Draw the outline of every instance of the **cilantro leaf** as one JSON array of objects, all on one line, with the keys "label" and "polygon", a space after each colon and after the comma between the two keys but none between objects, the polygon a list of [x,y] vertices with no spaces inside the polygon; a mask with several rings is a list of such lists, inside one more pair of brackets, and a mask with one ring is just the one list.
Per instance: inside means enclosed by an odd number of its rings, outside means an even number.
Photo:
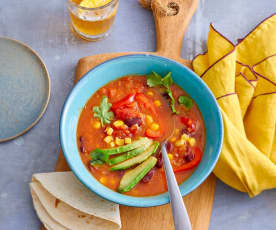
[{"label": "cilantro leaf", "polygon": [[108,98],[105,96],[103,96],[101,101],[100,106],[94,106],[93,108],[94,116],[95,118],[99,118],[101,122],[101,125],[104,126],[105,124],[109,124],[112,119],[114,119],[114,115],[112,111],[109,111],[112,105],[111,103],[108,103]]},{"label": "cilantro leaf", "polygon": [[162,79],[162,83],[164,87],[168,89],[173,83],[173,80],[171,76],[171,72],[170,72],[163,78]]},{"label": "cilantro leaf", "polygon": [[193,102],[191,98],[190,97],[181,95],[181,96],[178,97],[178,101],[180,105],[181,104],[184,105],[187,109],[191,109],[193,105]]},{"label": "cilantro leaf", "polygon": [[157,86],[162,85],[162,77],[158,74],[156,72],[152,72],[152,73],[147,75],[146,78],[147,76],[147,84],[149,87],[153,87]]},{"label": "cilantro leaf", "polygon": [[177,112],[175,108],[175,100],[172,94],[172,91],[169,89],[166,90],[166,91],[171,100],[170,103],[170,107],[172,111],[172,112],[177,114]]},{"label": "cilantro leaf", "polygon": [[160,75],[155,72],[151,72],[153,73],[147,75],[147,84],[149,87],[162,86],[165,88],[167,93],[170,98],[170,107],[172,111],[172,112],[177,114],[177,112],[175,108],[175,100],[174,98],[171,90],[170,87],[173,83],[173,78],[172,80],[171,72],[169,72],[166,76],[162,78]]}]

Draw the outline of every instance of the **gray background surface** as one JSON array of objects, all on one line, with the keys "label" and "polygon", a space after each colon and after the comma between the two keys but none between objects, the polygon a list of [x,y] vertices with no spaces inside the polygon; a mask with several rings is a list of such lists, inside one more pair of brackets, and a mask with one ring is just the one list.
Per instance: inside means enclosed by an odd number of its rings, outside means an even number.
[{"label": "gray background surface", "polygon": [[[155,47],[155,35],[152,14],[139,6],[136,0],[121,0],[116,20],[111,36],[104,40],[96,43],[88,43],[78,39],[72,33],[68,25],[69,21],[65,0],[49,0],[45,1],[39,0],[0,0],[0,36],[10,37],[21,41],[35,49],[45,61],[51,77],[52,85],[52,92],[49,106],[44,116],[37,126],[23,136],[9,142],[0,144],[0,230],[32,230],[40,228],[40,224],[33,210],[28,185],[33,173],[53,171],[59,151],[58,130],[59,117],[64,100],[73,86],[74,70],[80,57],[101,53],[125,51],[153,51]],[[245,35],[259,22],[276,11],[276,0],[265,0],[261,1],[255,0],[201,0],[198,10],[194,16],[186,34],[182,51],[183,57],[190,59],[196,54],[205,50],[205,45],[209,28],[209,23],[213,22],[216,28],[234,42]],[[267,191],[252,200],[247,195],[236,191],[218,181],[217,185],[213,210],[210,227],[211,230],[271,230],[276,229],[276,190]]]}]

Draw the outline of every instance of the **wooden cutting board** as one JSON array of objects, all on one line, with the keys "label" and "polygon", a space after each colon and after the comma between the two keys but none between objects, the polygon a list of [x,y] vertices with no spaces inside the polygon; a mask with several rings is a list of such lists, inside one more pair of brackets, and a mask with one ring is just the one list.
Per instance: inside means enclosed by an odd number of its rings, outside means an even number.
[{"label": "wooden cutting board", "polygon": [[[166,0],[152,0],[152,10],[154,15],[156,27],[157,52],[141,52],[148,54],[153,54],[167,57],[179,62],[191,68],[191,61],[183,59],[180,56],[183,38],[187,27],[196,9],[199,0],[174,0],[173,2]],[[163,205],[163,206],[148,208],[139,208],[120,206],[120,210],[123,230],[170,230],[174,229],[170,205]],[[207,230],[209,225],[216,183],[215,175],[210,175],[204,183],[194,191],[185,197],[184,199],[192,224],[193,230]],[[134,52],[127,53],[117,53],[96,55],[82,58],[77,65],[75,81],[76,82],[87,72],[92,68],[101,63],[112,58],[129,54],[134,54]],[[66,171],[70,170],[61,150],[57,163],[56,171]]]}]

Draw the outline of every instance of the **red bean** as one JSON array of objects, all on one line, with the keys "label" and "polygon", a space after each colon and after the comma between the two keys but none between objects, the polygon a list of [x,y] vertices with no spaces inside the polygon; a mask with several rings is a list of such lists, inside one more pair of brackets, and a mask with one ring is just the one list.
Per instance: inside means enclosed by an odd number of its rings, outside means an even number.
[{"label": "red bean", "polygon": [[148,183],[150,181],[154,174],[154,169],[151,169],[144,177],[142,180],[143,183]]},{"label": "red bean", "polygon": [[80,152],[83,153],[85,152],[85,149],[83,145],[81,145],[80,148]]},{"label": "red bean", "polygon": [[186,127],[181,130],[181,134],[185,134],[189,135],[189,132],[187,127]]},{"label": "red bean", "polygon": [[165,92],[161,95],[166,99],[170,99],[170,97],[167,92]]},{"label": "red bean", "polygon": [[80,135],[79,140],[81,143],[84,142],[84,138],[85,137],[81,136]]},{"label": "red bean", "polygon": [[128,118],[124,120],[124,123],[129,127],[130,127],[136,124],[139,126],[142,124],[142,121],[140,117],[135,117],[133,118]]},{"label": "red bean", "polygon": [[186,134],[190,136],[194,136],[197,132],[199,128],[199,123],[197,122],[193,122],[191,125],[187,126],[181,130],[181,134]]},{"label": "red bean", "polygon": [[124,175],[125,171],[123,170],[119,170],[117,171],[119,175],[120,176],[122,177]]},{"label": "red bean", "polygon": [[162,168],[163,164],[163,160],[161,154],[159,158],[158,156],[157,162],[155,166],[158,168]]},{"label": "red bean", "polygon": [[162,168],[163,164],[162,154],[160,150],[159,152],[155,154],[156,159],[157,157],[157,162],[155,166],[157,168]]},{"label": "red bean", "polygon": [[190,153],[186,155],[184,156],[186,157],[184,157],[187,163],[192,161],[195,157],[194,153]]},{"label": "red bean", "polygon": [[187,163],[192,161],[195,157],[194,153],[191,147],[189,146],[191,145],[187,145],[186,152],[185,156],[184,154],[184,159],[186,162]]},{"label": "red bean", "polygon": [[173,150],[173,144],[171,142],[167,142],[166,147],[167,150],[170,154]]}]

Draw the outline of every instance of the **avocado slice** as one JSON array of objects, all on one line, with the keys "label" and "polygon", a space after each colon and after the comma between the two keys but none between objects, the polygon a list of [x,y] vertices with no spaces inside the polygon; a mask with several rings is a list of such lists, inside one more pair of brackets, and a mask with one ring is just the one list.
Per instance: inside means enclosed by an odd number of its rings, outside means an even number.
[{"label": "avocado slice", "polygon": [[118,190],[121,193],[127,192],[131,190],[156,164],[157,160],[155,157],[151,156],[148,159],[141,164],[135,168],[130,170],[125,173],[120,182],[120,184]]},{"label": "avocado slice", "polygon": [[112,167],[111,169],[112,171],[126,169],[132,167],[132,166],[140,163],[144,161],[153,154],[155,153],[159,145],[159,143],[158,142],[154,142],[153,144],[142,153],[135,157],[129,159]]},{"label": "avocado slice", "polygon": [[139,139],[135,141],[134,141],[130,144],[125,145],[113,148],[105,149],[96,149],[92,152],[99,152],[103,154],[113,155],[129,151],[144,145],[148,142],[151,141],[149,138],[144,137]]},{"label": "avocado slice", "polygon": [[144,146],[139,147],[128,152],[117,157],[115,157],[111,159],[108,161],[109,165],[112,165],[117,164],[124,161],[134,157],[145,151],[152,143],[153,142],[150,138],[148,142],[144,144]]}]

